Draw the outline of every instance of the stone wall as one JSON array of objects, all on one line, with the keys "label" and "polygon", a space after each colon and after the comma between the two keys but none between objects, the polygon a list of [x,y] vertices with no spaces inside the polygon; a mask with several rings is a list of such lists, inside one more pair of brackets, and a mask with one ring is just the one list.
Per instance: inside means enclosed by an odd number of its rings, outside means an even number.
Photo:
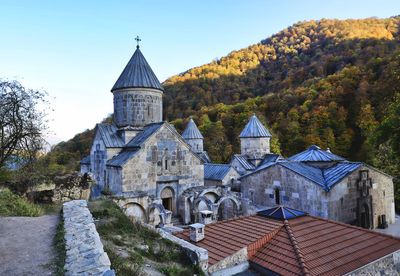
[{"label": "stone wall", "polygon": [[114,122],[118,127],[122,127],[130,125],[133,126],[143,126],[148,124],[162,121],[162,97],[163,93],[161,90],[148,88],[126,88],[113,91],[114,97]]},{"label": "stone wall", "polygon": [[66,271],[65,275],[92,275],[115,276],[115,272],[110,269],[110,261],[106,252],[104,252],[103,245],[98,234],[91,214],[87,207],[87,204],[85,200],[74,200],[63,204],[63,213],[66,249],[66,262],[64,268]]},{"label": "stone wall", "polygon": [[260,138],[240,138],[241,142],[241,153],[242,155],[255,156],[260,157],[270,153],[270,138],[268,137],[264,137]]},{"label": "stone wall", "polygon": [[374,275],[385,276],[383,275],[392,276],[400,276],[400,249],[399,251],[394,252],[379,259],[368,264],[349,273],[345,274],[345,276],[368,275]]},{"label": "stone wall", "polygon": [[241,190],[244,197],[248,199],[254,204],[262,206],[271,207],[276,206],[276,190],[279,190],[279,204],[296,209],[307,211],[314,215],[327,218],[328,216],[328,210],[326,206],[325,191],[322,187],[299,175],[279,165],[275,165],[268,168],[245,177],[241,179]]},{"label": "stone wall", "polygon": [[93,181],[89,174],[81,174],[75,171],[74,173],[62,175],[63,176],[56,176],[48,183],[42,184],[34,187],[30,189],[27,193],[27,197],[32,199],[36,202],[47,203],[60,203],[72,200],[89,200],[90,192]]},{"label": "stone wall", "polygon": [[388,223],[394,223],[395,216],[394,207],[393,183],[390,177],[366,165],[361,166],[332,186],[329,192],[325,191],[323,187],[292,171],[278,164],[268,168],[241,178],[241,187],[244,197],[254,204],[269,207],[277,205],[277,199],[276,197],[279,193],[279,204],[296,209],[305,211],[317,216],[350,224],[358,224],[358,200],[360,197],[360,191],[357,187],[360,179],[360,171],[368,171],[372,186],[369,190],[369,193],[372,197],[372,219],[371,228],[378,228],[378,216],[385,215]]}]

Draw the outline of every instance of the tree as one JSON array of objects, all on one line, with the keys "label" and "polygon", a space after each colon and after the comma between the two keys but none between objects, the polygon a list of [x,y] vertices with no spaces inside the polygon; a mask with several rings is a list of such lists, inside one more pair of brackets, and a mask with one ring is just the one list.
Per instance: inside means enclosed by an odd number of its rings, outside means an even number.
[{"label": "tree", "polygon": [[38,151],[42,150],[45,142],[43,137],[47,129],[45,118],[46,114],[42,109],[41,105],[47,105],[48,103],[46,99],[47,93],[43,91],[28,89],[24,88],[18,81],[8,81],[0,80],[0,168],[4,168],[12,156],[18,156],[20,160],[24,160],[25,165],[36,159]]}]

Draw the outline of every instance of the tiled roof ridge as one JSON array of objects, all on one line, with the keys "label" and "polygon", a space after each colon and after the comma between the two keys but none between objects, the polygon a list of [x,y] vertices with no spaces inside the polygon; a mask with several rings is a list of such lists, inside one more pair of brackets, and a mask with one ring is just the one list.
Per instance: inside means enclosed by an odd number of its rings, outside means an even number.
[{"label": "tiled roof ridge", "polygon": [[269,233],[263,236],[251,244],[247,246],[248,258],[249,259],[255,255],[260,248],[261,248],[269,242],[283,227],[283,225],[281,226],[276,228],[276,229]]},{"label": "tiled roof ridge", "polygon": [[295,237],[288,221],[288,220],[285,219],[284,222],[284,226],[288,234],[296,255],[300,264],[301,269],[303,273],[303,275],[310,275],[309,270],[305,263],[303,255],[298,245],[297,241]]},{"label": "tiled roof ridge", "polygon": [[351,228],[364,231],[364,232],[376,234],[376,235],[394,239],[398,241],[400,241],[400,238],[387,234],[379,232],[374,231],[369,229],[367,229],[357,226],[348,224],[333,220],[331,220],[321,217],[317,217],[312,215],[308,215],[308,216],[318,220],[326,221],[332,223],[350,228]]}]

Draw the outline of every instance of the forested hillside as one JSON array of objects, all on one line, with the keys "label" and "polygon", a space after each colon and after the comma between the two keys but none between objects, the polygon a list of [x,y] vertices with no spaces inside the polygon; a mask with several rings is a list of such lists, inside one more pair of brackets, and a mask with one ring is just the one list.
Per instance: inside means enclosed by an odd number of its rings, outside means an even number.
[{"label": "forested hillside", "polygon": [[[287,157],[303,150],[308,146],[315,144],[323,148],[329,147],[332,152],[355,161],[366,161],[399,178],[400,129],[400,16],[386,19],[371,18],[360,20],[327,20],[300,22],[252,46],[232,53],[208,64],[188,70],[165,81],[164,118],[174,124],[179,131],[183,130],[189,116],[194,118],[205,138],[205,147],[214,162],[228,162],[233,154],[241,151],[238,136],[251,115],[254,111],[275,137],[273,148]],[[66,150],[76,148],[63,146]]]}]

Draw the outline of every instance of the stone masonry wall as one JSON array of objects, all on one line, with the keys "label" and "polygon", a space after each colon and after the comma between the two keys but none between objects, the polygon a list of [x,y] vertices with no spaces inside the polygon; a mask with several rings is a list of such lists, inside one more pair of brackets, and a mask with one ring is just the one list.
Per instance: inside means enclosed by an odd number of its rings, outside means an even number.
[{"label": "stone masonry wall", "polygon": [[110,269],[110,261],[106,252],[104,252],[103,245],[98,234],[91,214],[87,207],[87,204],[85,200],[74,200],[63,204],[63,212],[66,248],[66,262],[64,268],[66,271],[65,275],[90,275],[115,276],[115,272]]},{"label": "stone masonry wall", "polygon": [[345,274],[346,276],[366,275],[364,276],[374,275],[385,276],[383,275],[392,276],[400,276],[400,249],[399,251],[394,252],[379,259],[364,266],[349,273]]}]

